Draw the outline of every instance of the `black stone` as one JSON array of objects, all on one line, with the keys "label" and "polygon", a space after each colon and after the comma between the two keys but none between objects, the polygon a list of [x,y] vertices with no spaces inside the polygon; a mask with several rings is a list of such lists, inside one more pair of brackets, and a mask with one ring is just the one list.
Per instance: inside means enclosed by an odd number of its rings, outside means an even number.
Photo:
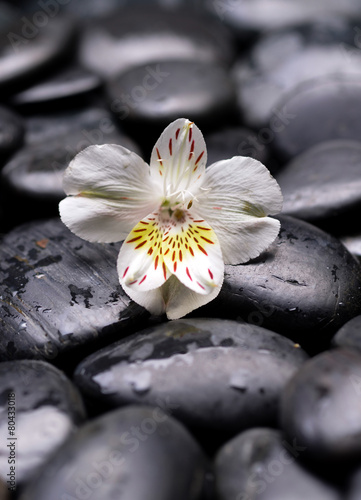
[{"label": "black stone", "polygon": [[[74,433],[76,427],[85,420],[85,411],[83,402],[77,390],[68,378],[59,370],[53,366],[43,361],[27,360],[0,363],[0,408],[1,412],[0,425],[2,431],[0,439],[2,443],[0,447],[0,474],[5,480],[10,479],[6,476],[10,469],[10,465],[15,464],[15,482],[17,486],[29,480],[39,468],[43,467],[51,454],[70,436]],[[13,453],[10,458],[13,462],[9,463],[10,447],[11,442],[15,443],[12,449]]]},{"label": "black stone", "polygon": [[[27,122],[27,144],[13,155],[2,171],[1,176],[4,203],[11,217],[13,225],[37,218],[47,218],[58,215],[58,202],[66,196],[62,186],[64,171],[76,154],[91,144],[102,144],[109,143],[120,144],[135,152],[140,153],[139,148],[129,137],[119,131],[110,114],[99,108],[90,108],[77,113],[30,118]],[[16,210],[20,203],[28,205],[26,211]]]},{"label": "black stone", "polygon": [[232,318],[242,318],[248,322],[257,324],[283,334],[300,343],[305,350],[315,352],[328,346],[330,339],[342,325],[361,312],[361,271],[360,264],[346,249],[338,239],[310,224],[289,216],[280,216],[281,229],[278,237],[272,245],[256,259],[243,265],[225,265],[225,280],[220,294],[214,301],[191,314]]},{"label": "black stone", "polygon": [[215,474],[217,494],[217,498],[224,500],[319,500],[341,500],[342,496],[338,490],[315,475],[310,471],[303,467],[299,460],[305,450],[304,446],[300,446],[297,440],[286,438],[280,431],[266,428],[254,428],[241,433],[223,446],[216,455],[215,462]]},{"label": "black stone", "polygon": [[356,316],[349,321],[344,324],[338,331],[332,340],[332,344],[337,347],[342,347],[356,349],[357,351],[361,351],[361,316]]},{"label": "black stone", "polygon": [[10,155],[20,147],[24,139],[24,123],[21,117],[8,108],[0,105],[0,168],[1,168]]},{"label": "black stone", "polygon": [[359,462],[361,455],[361,445],[359,437],[361,433],[361,354],[352,349],[339,348],[319,354],[305,363],[287,384],[282,395],[280,417],[282,428],[290,439],[296,439],[298,444],[306,448],[305,454],[315,461],[321,460],[325,463],[334,462],[342,466],[355,460]]},{"label": "black stone", "polygon": [[207,463],[197,443],[185,428],[171,416],[165,413],[158,407],[131,406],[107,414],[84,425],[52,458],[44,468],[41,474],[26,486],[19,500],[59,500],[59,498],[96,498],[104,500],[190,500],[200,499],[207,469]]},{"label": "black stone", "polygon": [[342,18],[336,18],[332,29],[328,24],[316,23],[310,26],[296,29],[272,32],[261,37],[252,47],[246,57],[240,57],[233,67],[233,73],[237,88],[238,101],[241,118],[246,125],[254,127],[263,127],[269,125],[272,133],[276,134],[283,128],[288,126],[290,120],[285,113],[274,116],[271,122],[272,112],[282,97],[300,84],[318,78],[333,75],[349,75],[360,79],[361,69],[361,61],[359,35],[358,28],[352,23],[348,23]]},{"label": "black stone", "polygon": [[135,136],[143,133],[147,138],[149,145],[153,146],[159,135],[168,124],[179,117],[187,118],[197,123],[203,132],[214,129],[225,123],[229,124],[234,119],[235,107],[235,96],[233,84],[229,73],[223,66],[216,63],[183,60],[183,61],[170,60],[148,64],[132,68],[108,81],[107,88],[110,109],[123,125]]},{"label": "black stone", "polygon": [[14,24],[9,26],[0,33],[0,81],[1,101],[5,97],[27,87],[38,79],[43,77],[47,71],[55,67],[64,60],[71,59],[76,41],[76,33],[75,24],[71,18],[59,15],[52,17],[39,8],[35,13],[21,16]]},{"label": "black stone", "polygon": [[33,106],[38,112],[41,105],[48,106],[60,101],[63,106],[65,101],[69,105],[68,101],[76,102],[79,106],[79,100],[84,98],[100,89],[102,82],[99,76],[74,64],[71,66],[67,66],[32,86],[13,96],[10,102],[15,106],[28,107]]},{"label": "black stone", "polygon": [[110,408],[134,403],[138,404],[159,405],[161,401],[175,416],[198,432],[200,430],[210,429],[229,434],[254,425],[276,425],[279,395],[288,380],[309,356],[291,341],[275,333],[253,325],[218,319],[182,319],[152,327],[105,348],[88,357],[75,370],[74,381],[85,396],[97,406]]},{"label": "black stone", "polygon": [[359,77],[337,75],[332,77],[316,79],[301,84],[284,96],[276,105],[272,120],[281,115],[287,117],[288,123],[275,134],[273,144],[279,155],[284,161],[291,159],[315,145],[322,142],[337,139],[346,139],[359,141],[361,132],[361,83]]},{"label": "black stone", "polygon": [[107,15],[88,23],[83,30],[80,42],[79,56],[81,64],[104,77],[108,78],[125,71],[132,67],[149,64],[155,61],[159,63],[165,60],[186,60],[212,62],[228,65],[232,62],[234,55],[233,40],[225,26],[220,22],[188,8],[165,9],[157,5],[135,5],[132,0],[133,6],[124,7]]},{"label": "black stone", "polygon": [[16,228],[2,238],[0,250],[0,291],[1,298],[0,319],[1,323],[0,352],[0,360],[6,360],[27,358],[53,360],[70,370],[74,357],[78,363],[80,357],[109,341],[119,338],[126,332],[143,324],[145,313],[144,309],[131,302],[120,287],[116,270],[116,263],[119,245],[110,244],[106,245],[89,243],[73,235],[58,218],[45,221],[30,223]]},{"label": "black stone", "polygon": [[283,213],[297,217],[312,222],[333,232],[338,231],[345,232],[347,225],[351,228],[355,227],[354,216],[359,213],[361,206],[361,141],[335,140],[318,144],[291,160],[276,176],[284,197]]},{"label": "black stone", "polygon": [[249,156],[258,160],[265,164],[269,167],[269,152],[268,147],[264,144],[253,130],[240,127],[226,127],[216,131],[205,136],[205,140],[207,148],[207,164],[210,165],[220,160],[228,159],[234,156]]}]

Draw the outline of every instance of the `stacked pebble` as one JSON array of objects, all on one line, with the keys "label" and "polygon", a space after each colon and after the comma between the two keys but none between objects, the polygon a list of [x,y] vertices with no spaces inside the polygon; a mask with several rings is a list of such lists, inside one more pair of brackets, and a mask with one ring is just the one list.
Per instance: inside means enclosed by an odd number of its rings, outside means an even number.
[{"label": "stacked pebble", "polygon": [[[361,499],[361,228],[359,222],[361,202],[361,0],[153,0],[15,0],[0,3],[0,500],[339,500]],[[90,144],[121,144],[149,160],[150,150],[165,125],[181,116],[195,121],[205,136],[210,163],[237,155],[251,156],[265,163],[281,185],[285,199],[279,236],[267,250],[246,265],[226,266],[222,291],[214,301],[177,321],[154,317],[129,299],[119,284],[115,266],[120,244],[90,244],[71,233],[58,218],[58,202],[63,198],[62,175],[72,157]]]}]

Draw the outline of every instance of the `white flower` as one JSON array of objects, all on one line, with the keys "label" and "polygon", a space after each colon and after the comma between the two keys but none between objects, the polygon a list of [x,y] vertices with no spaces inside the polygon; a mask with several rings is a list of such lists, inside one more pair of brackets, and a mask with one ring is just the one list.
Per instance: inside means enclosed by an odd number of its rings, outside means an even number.
[{"label": "white flower", "polygon": [[117,266],[121,286],[131,298],[154,314],[166,313],[169,319],[176,319],[213,300],[219,293],[223,282],[224,264],[241,264],[257,256],[273,242],[279,232],[279,221],[266,215],[278,213],[282,207],[282,196],[279,186],[266,168],[258,161],[243,156],[217,162],[205,170],[207,155],[205,142],[199,129],[190,120],[178,119],[166,128],[154,146],[149,166],[136,154],[119,145],[90,146],[77,155],[66,170],[64,177],[64,189],[68,197],[60,202],[61,219],[69,229],[82,238],[95,242],[113,242],[125,240],[119,254]]}]

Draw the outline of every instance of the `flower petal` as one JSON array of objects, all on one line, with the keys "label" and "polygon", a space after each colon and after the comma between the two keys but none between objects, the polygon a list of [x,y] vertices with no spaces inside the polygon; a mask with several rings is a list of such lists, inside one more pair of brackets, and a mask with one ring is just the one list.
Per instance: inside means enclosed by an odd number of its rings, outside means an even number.
[{"label": "flower petal", "polygon": [[200,215],[205,218],[212,227],[221,242],[223,256],[226,264],[239,264],[256,257],[273,242],[279,231],[279,221],[265,216],[280,212],[282,208],[282,194],[279,186],[266,167],[256,160],[244,157],[235,157],[229,160],[219,161],[208,168],[202,190],[198,197],[195,208]]},{"label": "flower petal", "polygon": [[165,231],[162,244],[164,261],[170,272],[176,276],[185,286],[200,294],[208,294],[212,292],[214,288],[219,287],[223,280],[224,266],[221,248],[216,235],[211,227],[202,219],[190,214],[186,211],[180,216],[180,220],[175,223],[173,217],[173,224]]},{"label": "flower petal", "polygon": [[220,293],[221,286],[214,288],[210,294],[206,295],[202,295],[191,290],[181,283],[175,276],[171,276],[161,287],[147,292],[142,292],[133,287],[128,287],[123,285],[124,290],[129,296],[133,300],[140,305],[146,308],[152,315],[160,315],[166,312],[168,319],[172,320],[180,318],[213,300]]},{"label": "flower petal", "polygon": [[185,201],[181,198],[191,187],[194,194],[203,182],[207,157],[206,145],[203,136],[198,127],[187,119],[181,118],[171,123],[163,132],[153,148],[150,161],[151,175],[162,188],[166,199],[178,195],[180,201]]},{"label": "flower petal", "polygon": [[161,286],[168,278],[170,274],[164,262],[162,252],[162,247],[163,229],[159,222],[158,212],[149,215],[138,223],[132,230],[124,242],[119,253],[117,268],[120,282],[122,286],[144,292]]},{"label": "flower petal", "polygon": [[149,166],[136,154],[119,145],[108,144],[99,146],[90,146],[76,156],[65,171],[63,185],[66,194],[72,196],[60,202],[60,214],[63,221],[75,234],[90,241],[105,242],[112,242],[124,239],[135,224],[157,206],[159,196],[154,192],[155,187],[151,180]]}]

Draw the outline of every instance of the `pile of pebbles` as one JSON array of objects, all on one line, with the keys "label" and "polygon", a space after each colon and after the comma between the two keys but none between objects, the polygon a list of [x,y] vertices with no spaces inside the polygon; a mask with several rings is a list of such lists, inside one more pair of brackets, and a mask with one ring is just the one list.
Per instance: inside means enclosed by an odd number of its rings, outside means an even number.
[{"label": "pile of pebbles", "polygon": [[[361,0],[162,0],[15,0],[0,3],[0,500],[359,500],[361,496],[361,224]],[[196,122],[205,136],[210,163],[237,155],[250,156],[262,161],[278,180],[284,195],[280,234],[262,255],[244,265],[226,266],[222,291],[214,301],[177,321],[154,317],[129,299],[118,283],[116,260],[121,244],[90,244],[71,233],[58,218],[58,202],[64,197],[62,175],[73,156],[91,144],[119,143],[148,160],[151,148],[165,126],[180,116]]]}]

